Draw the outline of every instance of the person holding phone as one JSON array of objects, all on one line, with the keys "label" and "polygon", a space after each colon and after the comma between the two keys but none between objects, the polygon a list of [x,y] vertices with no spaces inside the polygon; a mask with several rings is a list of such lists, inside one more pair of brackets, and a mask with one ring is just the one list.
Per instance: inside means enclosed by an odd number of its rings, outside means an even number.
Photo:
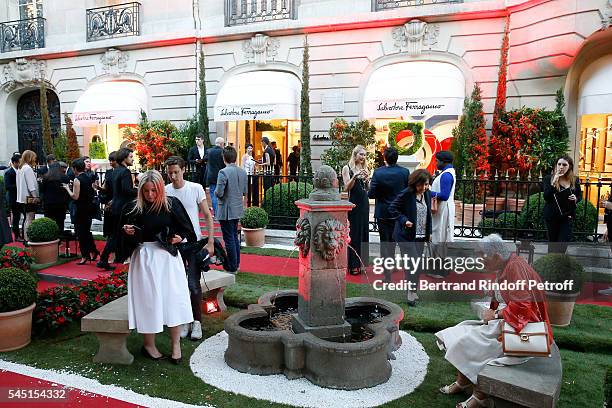
[{"label": "person holding phone", "polygon": [[369,253],[368,249],[369,237],[369,202],[367,194],[370,180],[370,172],[367,165],[365,147],[361,145],[357,145],[352,152],[351,158],[342,170],[345,191],[349,193],[349,201],[356,206],[349,212],[348,217],[350,228],[350,237],[351,241],[348,250],[348,272],[352,275],[359,275],[365,271],[364,264],[369,261]]},{"label": "person holding phone", "polygon": [[557,159],[552,174],[545,176],[543,180],[543,193],[545,202],[543,210],[543,217],[546,223],[549,243],[548,252],[566,253],[567,243],[571,241],[573,236],[573,225],[576,215],[576,207],[578,202],[582,199],[579,180],[574,174],[574,166],[573,159],[567,155],[565,155]]},{"label": "person holding phone", "polygon": [[123,208],[119,222],[122,232],[116,249],[120,257],[130,256],[130,263],[128,275],[128,321],[130,329],[135,329],[144,335],[144,344],[141,350],[142,356],[159,361],[163,356],[155,345],[155,334],[163,331],[164,325],[170,328],[172,351],[170,359],[174,364],[180,364],[182,360],[180,337],[182,326],[194,322],[187,279],[181,254],[173,246],[183,241],[196,242],[194,228],[184,207],[178,198],[167,196],[162,175],[157,170],[149,170],[141,175],[136,200],[127,204]]}]

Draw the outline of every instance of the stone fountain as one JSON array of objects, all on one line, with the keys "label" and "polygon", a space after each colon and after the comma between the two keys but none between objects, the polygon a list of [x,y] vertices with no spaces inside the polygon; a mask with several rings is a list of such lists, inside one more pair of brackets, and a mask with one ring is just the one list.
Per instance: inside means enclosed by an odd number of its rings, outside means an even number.
[{"label": "stone fountain", "polygon": [[386,382],[391,375],[391,365],[388,361],[401,343],[398,331],[404,313],[398,305],[375,298],[361,297],[345,299],[347,256],[349,237],[348,213],[353,207],[352,203],[339,199],[337,174],[330,166],[322,166],[314,176],[314,189],[308,198],[296,202],[300,212],[295,243],[300,248],[299,267],[299,290],[269,292],[260,298],[257,305],[250,305],[247,310],[236,313],[225,321],[225,330],[228,335],[228,345],[224,358],[229,366],[241,372],[260,375],[283,374],[290,379],[304,377],[313,383],[323,387],[351,390],[370,387]]}]

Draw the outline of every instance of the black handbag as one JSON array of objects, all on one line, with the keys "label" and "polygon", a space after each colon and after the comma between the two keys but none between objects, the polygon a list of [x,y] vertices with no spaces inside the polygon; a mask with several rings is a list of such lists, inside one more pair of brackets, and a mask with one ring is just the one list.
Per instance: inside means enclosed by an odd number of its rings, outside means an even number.
[{"label": "black handbag", "polygon": [[170,227],[166,226],[158,233],[156,235],[157,242],[168,252],[173,256],[177,256],[178,252],[178,247],[169,241],[174,237],[175,233]]}]

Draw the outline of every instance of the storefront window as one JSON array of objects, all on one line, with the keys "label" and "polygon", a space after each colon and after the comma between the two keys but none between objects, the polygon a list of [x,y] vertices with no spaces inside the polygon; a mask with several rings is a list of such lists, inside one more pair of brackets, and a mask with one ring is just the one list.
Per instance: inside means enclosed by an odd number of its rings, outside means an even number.
[{"label": "storefront window", "polygon": [[20,0],[19,5],[20,19],[29,19],[43,16],[43,11],[42,0]]}]

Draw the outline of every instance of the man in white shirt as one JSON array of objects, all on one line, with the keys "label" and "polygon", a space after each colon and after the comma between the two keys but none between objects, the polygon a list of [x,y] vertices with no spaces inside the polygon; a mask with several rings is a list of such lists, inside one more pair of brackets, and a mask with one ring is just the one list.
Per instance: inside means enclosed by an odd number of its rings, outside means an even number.
[{"label": "man in white shirt", "polygon": [[[210,256],[214,255],[214,228],[213,219],[208,207],[204,190],[201,184],[184,180],[185,162],[181,157],[172,156],[165,161],[167,176],[173,182],[165,186],[166,194],[177,198],[184,206],[193,226],[197,239],[202,239],[202,235],[199,220],[199,212],[203,213],[206,222],[208,233],[208,242],[206,248]],[[195,341],[202,338],[201,320],[202,316],[201,306],[202,298],[202,291],[200,283],[201,272],[197,267],[195,253],[185,261],[187,261],[186,269],[191,299],[192,310],[194,317],[194,322],[183,326],[181,336],[186,337],[191,332],[190,338]]]}]

